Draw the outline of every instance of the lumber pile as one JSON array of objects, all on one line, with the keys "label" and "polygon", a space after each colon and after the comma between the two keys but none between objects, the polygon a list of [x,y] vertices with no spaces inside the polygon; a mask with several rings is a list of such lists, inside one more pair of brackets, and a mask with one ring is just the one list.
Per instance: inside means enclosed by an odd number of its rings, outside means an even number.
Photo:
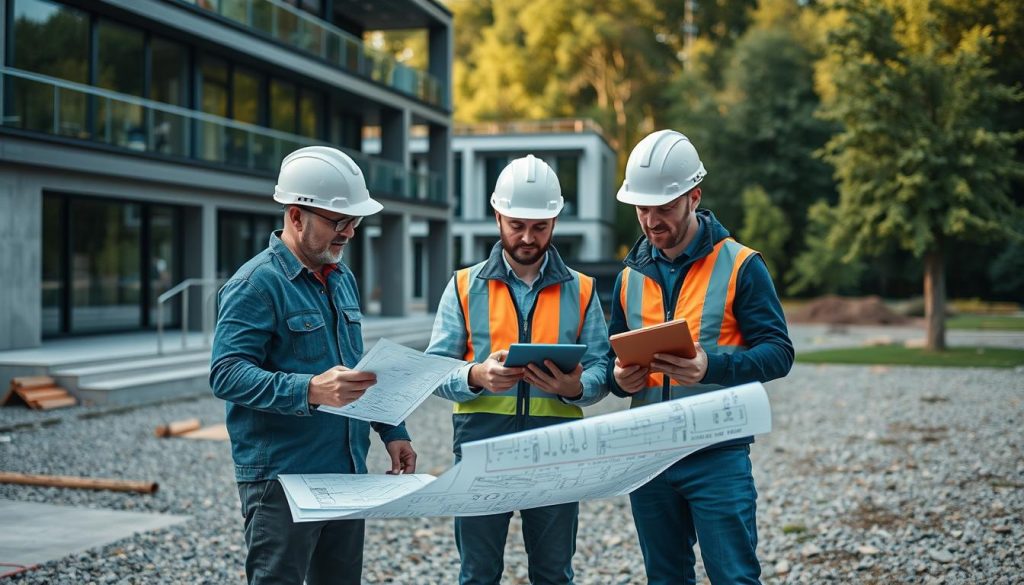
[{"label": "lumber pile", "polygon": [[12,377],[7,392],[3,394],[0,404],[9,404],[19,402],[26,404],[30,408],[40,410],[47,410],[75,405],[78,400],[63,388],[57,385],[52,377],[47,376]]}]

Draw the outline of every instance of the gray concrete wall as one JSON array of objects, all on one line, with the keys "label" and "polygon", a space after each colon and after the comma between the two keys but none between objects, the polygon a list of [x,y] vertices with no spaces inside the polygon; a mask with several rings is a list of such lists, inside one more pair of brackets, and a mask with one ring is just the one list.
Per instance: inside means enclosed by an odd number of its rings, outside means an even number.
[{"label": "gray concrete wall", "polygon": [[39,346],[41,338],[41,193],[37,186],[10,173],[0,166],[0,251],[0,280],[0,350]]}]

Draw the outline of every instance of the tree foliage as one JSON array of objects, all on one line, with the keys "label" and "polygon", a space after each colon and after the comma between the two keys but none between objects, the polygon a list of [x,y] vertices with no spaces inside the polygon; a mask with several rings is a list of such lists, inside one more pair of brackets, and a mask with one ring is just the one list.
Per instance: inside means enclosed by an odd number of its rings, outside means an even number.
[{"label": "tree foliage", "polygon": [[744,222],[738,233],[741,242],[759,251],[771,274],[778,275],[779,262],[785,255],[785,246],[789,238],[791,229],[785,214],[773,201],[760,185],[755,185],[744,190],[741,197],[744,211]]}]

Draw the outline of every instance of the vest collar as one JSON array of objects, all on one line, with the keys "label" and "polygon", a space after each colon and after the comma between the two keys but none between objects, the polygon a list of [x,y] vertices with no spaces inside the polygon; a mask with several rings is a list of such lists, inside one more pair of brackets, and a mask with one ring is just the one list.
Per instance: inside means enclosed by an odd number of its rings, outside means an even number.
[{"label": "vest collar", "polygon": [[[546,261],[547,265],[533,286],[537,291],[552,285],[570,281],[573,277],[553,244],[548,248]],[[499,280],[511,286],[513,284],[507,272],[505,259],[503,259],[501,242],[499,241],[492,248],[488,258],[476,277],[485,280]]]}]

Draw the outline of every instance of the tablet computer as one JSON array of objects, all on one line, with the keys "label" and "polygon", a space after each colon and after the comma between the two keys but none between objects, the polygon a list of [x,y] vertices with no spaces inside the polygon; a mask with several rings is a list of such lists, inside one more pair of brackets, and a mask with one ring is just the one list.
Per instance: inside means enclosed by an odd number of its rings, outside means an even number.
[{"label": "tablet computer", "polygon": [[625,365],[638,365],[649,367],[655,353],[664,353],[689,358],[696,357],[696,350],[687,324],[684,318],[618,334],[609,337],[610,343],[620,361]]},{"label": "tablet computer", "polygon": [[510,346],[507,357],[503,365],[507,367],[523,367],[531,363],[538,365],[544,371],[550,373],[544,365],[544,360],[548,359],[555,363],[564,374],[573,371],[579,363],[587,348],[586,344],[533,344],[517,343]]}]

